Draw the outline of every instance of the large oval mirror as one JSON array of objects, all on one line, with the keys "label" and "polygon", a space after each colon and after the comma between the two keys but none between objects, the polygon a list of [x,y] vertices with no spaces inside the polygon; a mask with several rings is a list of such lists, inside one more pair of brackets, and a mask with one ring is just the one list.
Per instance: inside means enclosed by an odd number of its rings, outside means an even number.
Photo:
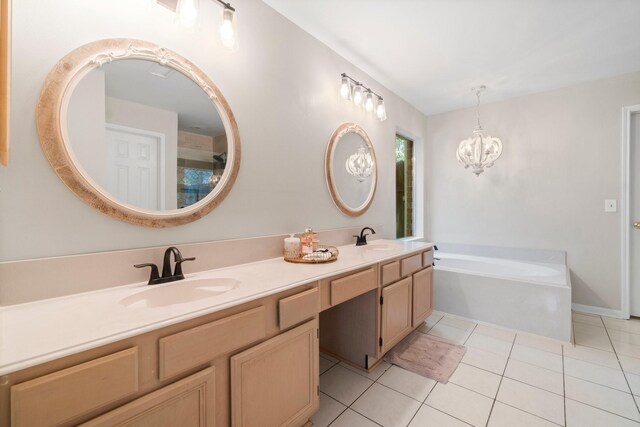
[{"label": "large oval mirror", "polygon": [[109,39],[85,45],[64,57],[50,73],[42,92],[37,111],[40,140],[49,161],[67,186],[89,204],[104,213],[129,222],[156,227],[173,226],[193,221],[211,211],[228,193],[237,175],[240,161],[240,144],[236,122],[230,108],[217,88],[201,70],[177,54],[147,42],[128,39]]},{"label": "large oval mirror", "polygon": [[325,156],[325,174],[330,195],[332,199],[340,211],[349,216],[358,216],[363,214],[371,204],[374,196],[377,184],[377,164],[374,150],[371,142],[366,132],[358,125],[351,123],[344,123],[335,130],[329,141]]}]

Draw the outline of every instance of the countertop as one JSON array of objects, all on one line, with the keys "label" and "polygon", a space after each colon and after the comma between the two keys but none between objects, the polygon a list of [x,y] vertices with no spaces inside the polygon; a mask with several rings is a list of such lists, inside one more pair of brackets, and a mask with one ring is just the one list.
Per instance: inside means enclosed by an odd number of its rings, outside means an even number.
[{"label": "countertop", "polygon": [[[186,275],[186,280],[149,287],[145,282],[0,308],[0,376],[9,373],[191,319],[274,294],[314,281],[432,247],[430,243],[379,239],[359,248],[353,245],[341,246],[338,260],[332,263],[320,264],[295,264],[276,258]],[[219,287],[225,292],[211,292],[216,283],[232,284],[229,290],[224,286]],[[213,286],[201,286],[197,279],[212,279]]]}]

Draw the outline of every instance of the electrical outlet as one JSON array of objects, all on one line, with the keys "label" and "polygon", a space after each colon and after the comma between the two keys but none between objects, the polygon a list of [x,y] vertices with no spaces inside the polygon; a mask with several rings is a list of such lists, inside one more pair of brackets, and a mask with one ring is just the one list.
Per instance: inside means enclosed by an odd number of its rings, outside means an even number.
[{"label": "electrical outlet", "polygon": [[605,212],[613,213],[617,212],[617,200],[611,199],[613,200],[605,200]]}]

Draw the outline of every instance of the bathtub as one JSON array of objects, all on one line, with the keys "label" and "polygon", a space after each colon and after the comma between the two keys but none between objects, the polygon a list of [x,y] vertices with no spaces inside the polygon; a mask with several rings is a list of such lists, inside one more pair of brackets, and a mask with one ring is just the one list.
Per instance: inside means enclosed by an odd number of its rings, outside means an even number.
[{"label": "bathtub", "polygon": [[456,315],[513,329],[545,336],[564,341],[571,341],[571,289],[569,271],[566,265],[566,253],[559,251],[553,251],[450,244],[437,244],[439,250],[434,252],[434,309]]}]

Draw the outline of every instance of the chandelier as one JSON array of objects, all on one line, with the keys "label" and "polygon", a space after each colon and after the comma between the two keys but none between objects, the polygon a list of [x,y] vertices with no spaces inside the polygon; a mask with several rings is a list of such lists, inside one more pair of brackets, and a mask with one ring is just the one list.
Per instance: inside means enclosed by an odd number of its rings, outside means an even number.
[{"label": "chandelier", "polygon": [[371,175],[374,167],[372,157],[368,149],[363,145],[361,145],[356,152],[349,157],[346,162],[346,169],[348,173],[356,178],[360,182],[362,182]]},{"label": "chandelier", "polygon": [[492,166],[502,153],[502,143],[499,138],[484,135],[484,131],[480,123],[480,98],[481,94],[486,88],[484,85],[470,89],[476,94],[477,100],[477,124],[472,136],[460,142],[459,146],[456,153],[457,159],[467,168],[471,167],[473,173],[478,176],[485,171],[483,170]]}]

